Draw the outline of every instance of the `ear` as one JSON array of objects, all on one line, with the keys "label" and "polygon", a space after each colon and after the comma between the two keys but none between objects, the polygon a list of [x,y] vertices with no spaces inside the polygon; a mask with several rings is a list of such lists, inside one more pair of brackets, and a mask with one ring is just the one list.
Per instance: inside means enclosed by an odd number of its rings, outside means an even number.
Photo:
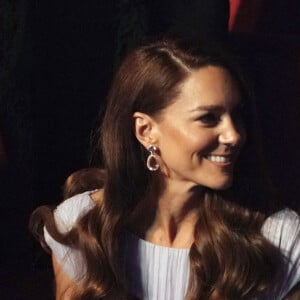
[{"label": "ear", "polygon": [[147,149],[149,145],[154,144],[155,144],[156,140],[155,127],[155,121],[148,115],[144,113],[139,112],[135,112],[133,115],[134,121],[134,130],[136,138],[137,138],[142,145]]}]

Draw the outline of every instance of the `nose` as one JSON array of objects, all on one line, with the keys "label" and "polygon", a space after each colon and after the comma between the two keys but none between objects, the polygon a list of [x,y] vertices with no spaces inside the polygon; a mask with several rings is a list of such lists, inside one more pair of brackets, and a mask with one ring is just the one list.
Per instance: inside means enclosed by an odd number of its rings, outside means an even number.
[{"label": "nose", "polygon": [[222,144],[233,146],[237,146],[241,144],[244,138],[244,130],[239,126],[229,117],[223,121],[223,125],[219,137],[219,142]]}]

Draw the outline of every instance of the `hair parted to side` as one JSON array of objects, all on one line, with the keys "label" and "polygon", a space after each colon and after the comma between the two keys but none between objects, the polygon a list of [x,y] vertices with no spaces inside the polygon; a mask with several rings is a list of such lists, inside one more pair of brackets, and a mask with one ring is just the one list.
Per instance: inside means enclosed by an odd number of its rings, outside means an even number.
[{"label": "hair parted to side", "polygon": [[[80,293],[74,295],[74,299],[130,299],[120,265],[120,237],[126,219],[151,188],[152,178],[146,167],[146,150],[136,139],[133,128],[133,112],[142,112],[154,117],[172,102],[180,91],[180,85],[193,70],[210,65],[219,66],[228,70],[240,88],[242,97],[246,104],[249,98],[248,90],[244,80],[239,71],[221,48],[210,48],[199,47],[192,49],[183,44],[168,40],[163,40],[141,46],[128,55],[116,73],[108,98],[107,106],[100,132],[99,149],[102,153],[105,172],[103,181],[104,185],[103,202],[95,207],[77,223],[70,233],[59,240],[80,249],[85,257],[88,271]],[[230,201],[228,193],[221,194],[208,189],[203,199],[199,199],[199,218],[195,230],[195,240],[190,252],[190,260],[191,272],[187,300],[206,299],[245,299],[262,294],[270,289],[280,269],[281,260],[279,252],[263,238],[260,231],[266,215],[242,207],[243,199],[238,197],[239,204]],[[44,223],[51,235],[52,223],[48,213]],[[251,131],[251,121],[247,127]],[[35,216],[43,213],[36,211]]]}]

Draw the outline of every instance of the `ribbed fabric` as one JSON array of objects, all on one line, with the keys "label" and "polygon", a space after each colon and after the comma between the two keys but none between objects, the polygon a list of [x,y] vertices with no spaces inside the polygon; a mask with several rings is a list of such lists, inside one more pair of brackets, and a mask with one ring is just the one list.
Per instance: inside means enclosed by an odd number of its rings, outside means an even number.
[{"label": "ribbed fabric", "polygon": [[[154,244],[141,239],[125,230],[122,245],[122,255],[121,259],[123,263],[124,275],[131,293],[143,300],[183,300],[187,289],[189,278],[189,249],[179,249],[166,247]],[[293,210],[285,209],[269,217],[264,224],[262,230],[262,234],[274,245],[279,248],[288,261],[288,270],[283,281],[277,283],[278,287],[276,295],[266,295],[261,300],[281,300],[294,285],[300,281],[300,218]],[[90,210],[95,205],[90,196],[90,192],[86,192],[68,199],[58,206],[54,213],[55,220],[60,231],[66,232],[72,228],[78,219]],[[51,249],[67,275],[74,280],[80,281],[84,278],[86,270],[83,258],[79,250],[65,246],[59,243],[52,238],[44,227],[45,239]]]},{"label": "ribbed fabric", "polygon": [[149,299],[163,299],[182,300],[186,292],[189,278],[189,249],[178,249],[160,246],[150,243],[135,236],[125,231],[125,276],[129,287],[131,291],[135,291],[136,295],[145,300]]},{"label": "ribbed fabric", "polygon": [[269,299],[282,299],[287,293],[296,283],[300,281],[300,219],[298,214],[293,211],[289,209],[285,209],[278,212],[269,217],[265,222],[262,228],[262,233],[272,244],[280,249],[286,260],[288,269],[283,282],[279,283],[277,289],[278,291],[276,297]]}]

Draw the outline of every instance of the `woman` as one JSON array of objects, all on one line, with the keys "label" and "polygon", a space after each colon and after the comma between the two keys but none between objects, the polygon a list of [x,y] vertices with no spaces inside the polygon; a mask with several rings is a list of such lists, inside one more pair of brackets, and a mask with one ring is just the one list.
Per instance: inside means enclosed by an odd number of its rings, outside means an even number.
[{"label": "woman", "polygon": [[[247,199],[257,177],[253,172],[257,163],[256,148],[252,131],[254,124],[249,113],[249,94],[242,77],[229,58],[216,48],[190,50],[179,43],[168,41],[160,41],[137,48],[125,60],[116,74],[108,100],[108,104],[101,129],[100,147],[103,157],[105,172],[101,172],[105,185],[96,191],[88,191],[69,198],[56,208],[53,215],[49,208],[41,207],[33,214],[31,222],[33,231],[38,232],[44,224],[45,244],[52,250],[57,299],[146,299],[283,299],[300,279],[300,217],[293,211],[286,209],[271,215],[271,210],[254,211],[246,207],[250,203]],[[239,165],[235,167],[239,156],[243,156]],[[233,185],[234,172],[239,174]]]}]

